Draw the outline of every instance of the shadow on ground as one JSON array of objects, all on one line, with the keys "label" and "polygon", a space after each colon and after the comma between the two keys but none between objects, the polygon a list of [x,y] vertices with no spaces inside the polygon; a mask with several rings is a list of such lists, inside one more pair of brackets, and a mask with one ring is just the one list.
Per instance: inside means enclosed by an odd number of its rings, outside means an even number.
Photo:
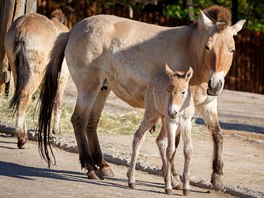
[{"label": "shadow on ground", "polygon": [[[238,130],[252,132],[263,134],[264,134],[264,127],[249,125],[245,124],[229,123],[224,122],[220,122],[220,125],[222,129],[233,130]],[[203,119],[199,118],[198,117],[195,121],[196,124],[203,124],[204,126],[204,123]]]}]

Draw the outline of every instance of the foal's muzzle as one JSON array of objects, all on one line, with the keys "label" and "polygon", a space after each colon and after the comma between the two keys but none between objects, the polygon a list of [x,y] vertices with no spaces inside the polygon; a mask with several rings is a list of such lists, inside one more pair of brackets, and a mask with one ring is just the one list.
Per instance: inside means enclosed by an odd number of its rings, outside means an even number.
[{"label": "foal's muzzle", "polygon": [[168,111],[168,115],[171,119],[175,119],[177,115],[177,111]]},{"label": "foal's muzzle", "polygon": [[177,114],[179,109],[177,105],[172,105],[168,107],[168,114],[169,118],[174,119],[176,118]]},{"label": "foal's muzzle", "polygon": [[214,74],[211,79],[210,79],[208,83],[207,94],[211,96],[218,96],[221,92],[223,88],[224,84],[224,78],[219,77],[219,75],[218,74]]}]

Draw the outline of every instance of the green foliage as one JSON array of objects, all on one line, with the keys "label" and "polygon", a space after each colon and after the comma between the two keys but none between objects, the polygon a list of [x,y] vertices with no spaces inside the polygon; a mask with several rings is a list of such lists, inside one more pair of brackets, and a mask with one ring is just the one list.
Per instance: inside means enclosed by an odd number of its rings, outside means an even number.
[{"label": "green foliage", "polygon": [[[246,19],[247,21],[246,28],[249,29],[257,31],[264,31],[264,4],[263,0],[237,0],[237,12],[238,10],[237,16],[234,17],[238,19],[238,20],[242,19]],[[167,16],[176,18],[184,20],[189,20],[189,10],[187,4],[187,0],[173,0],[169,1],[163,0],[159,2],[163,2],[165,7],[166,7],[166,14]],[[197,18],[199,14],[199,10],[214,5],[220,5],[228,8],[232,10],[233,3],[235,7],[235,5],[234,0],[228,0],[230,1],[222,0],[192,0],[192,5],[195,18]]]}]

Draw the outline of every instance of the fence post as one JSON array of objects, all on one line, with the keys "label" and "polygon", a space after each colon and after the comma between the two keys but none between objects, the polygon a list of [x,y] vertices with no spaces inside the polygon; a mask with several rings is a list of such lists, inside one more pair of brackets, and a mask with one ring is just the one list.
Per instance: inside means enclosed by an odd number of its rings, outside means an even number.
[{"label": "fence post", "polygon": [[36,12],[37,6],[37,1],[35,0],[2,0],[0,6],[1,15],[0,24],[1,31],[0,34],[0,95],[4,94],[6,89],[7,84],[7,89],[11,92],[12,92],[13,86],[13,80],[10,81],[11,76],[9,71],[8,70],[8,62],[7,58],[5,54],[4,45],[4,41],[5,35],[7,31],[10,27],[12,22],[20,16],[26,13],[35,12]]}]

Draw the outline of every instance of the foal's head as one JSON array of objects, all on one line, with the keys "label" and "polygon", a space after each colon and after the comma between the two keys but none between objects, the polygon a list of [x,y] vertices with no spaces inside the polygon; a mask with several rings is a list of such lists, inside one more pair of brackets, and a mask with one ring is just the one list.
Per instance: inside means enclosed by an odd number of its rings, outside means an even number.
[{"label": "foal's head", "polygon": [[179,71],[173,72],[167,64],[165,66],[166,70],[166,74],[167,74],[169,78],[169,82],[167,88],[167,111],[168,115],[171,119],[175,119],[177,114],[181,109],[187,96],[188,92],[189,82],[192,76],[193,72],[192,68],[190,67],[188,71],[184,73]]},{"label": "foal's head", "polygon": [[198,19],[198,23],[199,32],[204,36],[203,43],[198,47],[202,47],[203,54],[203,64],[207,71],[209,70],[208,81],[208,85],[207,94],[210,95],[216,96],[222,91],[224,84],[224,78],[229,70],[232,63],[233,55],[235,48],[235,43],[233,37],[235,35],[241,30],[245,20],[238,21],[235,25],[231,26],[231,14],[229,10],[225,8],[218,6],[213,6],[203,11]]}]

